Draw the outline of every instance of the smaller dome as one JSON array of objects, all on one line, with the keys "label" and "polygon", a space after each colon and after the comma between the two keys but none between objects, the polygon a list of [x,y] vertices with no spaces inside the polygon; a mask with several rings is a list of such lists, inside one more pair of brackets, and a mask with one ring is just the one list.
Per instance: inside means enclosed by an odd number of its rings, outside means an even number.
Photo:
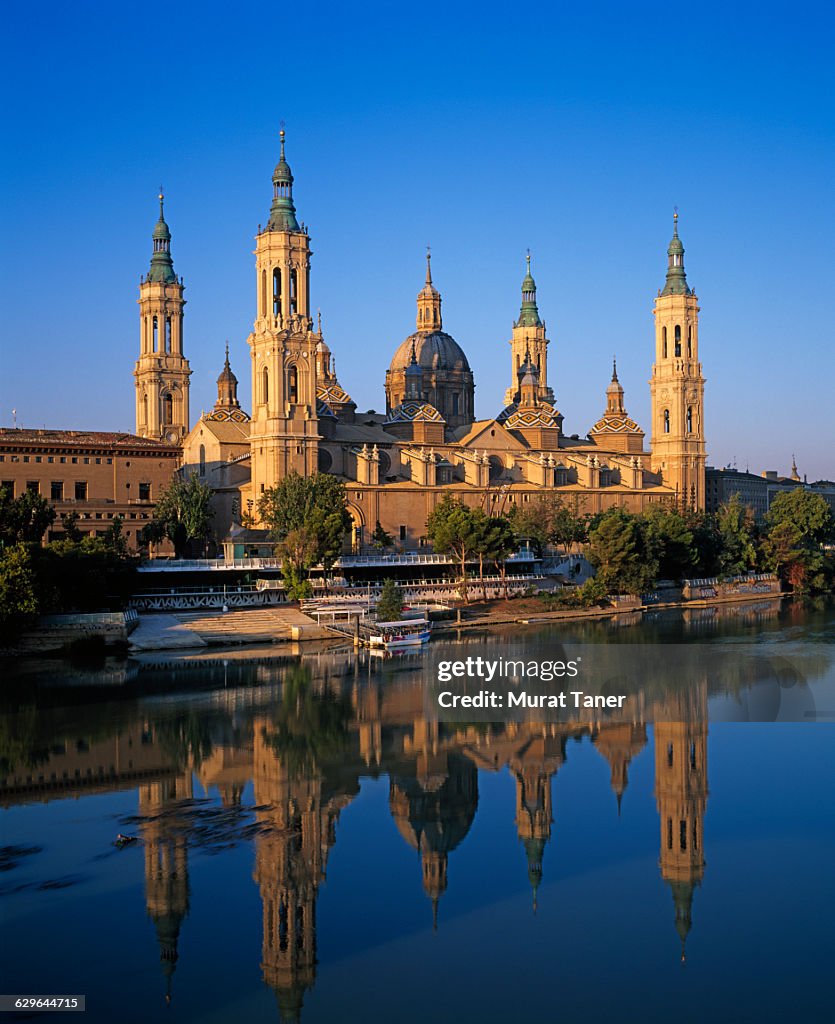
[{"label": "smaller dome", "polygon": [[427,402],[410,400],[406,400],[393,410],[387,422],[391,423],[398,422],[432,422],[441,423],[445,422],[441,414],[434,406]]},{"label": "smaller dome", "polygon": [[677,233],[673,237],[667,251],[668,255],[683,254],[685,249]]},{"label": "smaller dome", "polygon": [[154,229],[152,236],[154,240],[171,240],[171,235],[167,224],[161,216]]},{"label": "smaller dome", "polygon": [[537,427],[545,427],[560,428],[563,417],[554,407],[545,402],[540,402],[536,405],[529,407],[519,405],[514,403],[504,409],[496,420],[510,430]]}]

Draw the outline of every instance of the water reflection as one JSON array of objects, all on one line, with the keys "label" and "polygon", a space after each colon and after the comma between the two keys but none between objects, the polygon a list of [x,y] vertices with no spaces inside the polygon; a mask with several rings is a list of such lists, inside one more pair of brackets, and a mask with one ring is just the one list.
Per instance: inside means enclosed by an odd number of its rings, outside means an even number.
[{"label": "water reflection", "polygon": [[[427,714],[421,662],[382,663],[347,651],[281,660],[228,655],[133,667],[145,688],[126,699],[71,705],[64,696],[42,697],[37,713],[25,708],[2,717],[0,797],[4,806],[136,788],[135,813],[119,816],[118,827],[139,836],[143,847],[145,907],[159,941],[160,994],[169,1002],[176,993],[180,940],[190,926],[189,858],[251,843],[255,851],[252,878],[261,902],[261,978],[275,994],[281,1020],[298,1021],[317,974],[317,901],[335,845],[340,816],[358,795],[364,776],[388,778],[388,813],[403,842],[416,852],[428,919],[442,929],[450,865],[478,818],[480,779],[507,771],[515,785],[514,827],[520,845],[519,874],[526,872],[534,913],[542,884],[544,855],[556,832],[552,790],[574,743],[590,744],[607,765],[613,815],[625,813],[632,761],[651,743],[654,749],[654,793],[659,833],[658,872],[670,891],[669,931],[678,933],[682,961],[693,922],[694,894],[705,878],[705,821],[708,802],[708,706],[716,687],[708,678],[682,689],[672,678],[637,688],[616,720],[590,716],[574,722],[442,723]],[[808,683],[794,662],[790,674],[777,652],[764,675],[794,689]],[[804,664],[831,673],[831,656],[824,649]],[[176,696],[156,696],[170,687],[175,677],[182,691]],[[199,678],[202,688],[188,692],[191,678]]]}]

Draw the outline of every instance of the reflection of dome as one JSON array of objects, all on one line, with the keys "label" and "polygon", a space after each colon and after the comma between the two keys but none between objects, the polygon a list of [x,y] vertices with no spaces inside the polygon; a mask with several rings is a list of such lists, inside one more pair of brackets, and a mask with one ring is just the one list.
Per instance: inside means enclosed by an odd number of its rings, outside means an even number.
[{"label": "reflection of dome", "polygon": [[423,370],[448,370],[470,371],[470,366],[463,350],[451,336],[441,331],[431,333],[417,332],[409,336],[397,349],[390,364],[390,371],[405,370],[410,362],[414,342],[416,361]]},{"label": "reflection of dome", "polygon": [[390,808],[399,832],[412,848],[425,852],[449,853],[457,847],[467,834],[474,819],[478,801],[477,769],[469,759],[450,755],[448,774],[441,785],[434,784],[428,792],[415,778],[391,777]]}]

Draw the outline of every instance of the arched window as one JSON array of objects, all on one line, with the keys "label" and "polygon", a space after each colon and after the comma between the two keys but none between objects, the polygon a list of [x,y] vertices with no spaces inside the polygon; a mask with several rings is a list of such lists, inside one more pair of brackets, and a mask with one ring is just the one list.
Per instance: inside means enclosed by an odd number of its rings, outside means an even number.
[{"label": "arched window", "polygon": [[165,353],[170,354],[172,350],[172,330],[171,317],[166,315],[165,322]]},{"label": "arched window", "polygon": [[692,325],[688,325],[687,348],[688,358],[692,358]]},{"label": "arched window", "polygon": [[663,427],[664,433],[670,433],[670,414],[668,409],[665,409],[663,413]]},{"label": "arched window", "polygon": [[667,358],[668,353],[667,336],[667,330],[666,326],[662,328],[663,355],[663,358]]},{"label": "arched window", "polygon": [[281,315],[281,270],[277,266],[273,271],[273,315],[277,320]]},{"label": "arched window", "polygon": [[261,310],[261,316],[266,318],[267,312],[267,277],[266,270],[263,268],[261,275],[261,302],[260,306]]},{"label": "arched window", "polygon": [[158,319],[155,315],[153,318],[153,332],[152,349],[154,353],[159,352],[159,338]]},{"label": "arched window", "polygon": [[688,407],[686,415],[686,429],[687,433],[693,433],[693,412],[692,407]]},{"label": "arched window", "polygon": [[298,372],[296,366],[291,366],[288,370],[287,385],[288,401],[295,404],[298,400]]},{"label": "arched window", "polygon": [[674,353],[676,357],[681,357],[681,329],[680,325],[675,325],[675,344]]},{"label": "arched window", "polygon": [[202,443],[199,448],[199,474],[201,477],[205,476],[206,466],[206,454],[205,447]]},{"label": "arched window", "polygon": [[262,403],[266,406],[269,402],[269,372],[267,367],[264,367],[262,371]]},{"label": "arched window", "polygon": [[162,401],[163,425],[169,425],[173,423],[173,395],[169,392],[164,395]]},{"label": "arched window", "polygon": [[290,272],[289,291],[289,307],[290,315],[295,315],[297,312],[298,290],[297,271],[294,267]]}]

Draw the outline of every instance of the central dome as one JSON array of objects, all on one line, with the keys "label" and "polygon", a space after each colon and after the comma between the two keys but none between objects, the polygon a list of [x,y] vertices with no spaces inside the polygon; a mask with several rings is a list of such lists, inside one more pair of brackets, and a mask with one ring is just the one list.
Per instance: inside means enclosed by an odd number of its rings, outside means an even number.
[{"label": "central dome", "polygon": [[410,363],[413,342],[417,364],[423,369],[446,371],[470,371],[470,366],[463,350],[449,334],[439,331],[428,333],[418,331],[405,339],[395,352],[390,365],[390,371],[405,370]]}]

